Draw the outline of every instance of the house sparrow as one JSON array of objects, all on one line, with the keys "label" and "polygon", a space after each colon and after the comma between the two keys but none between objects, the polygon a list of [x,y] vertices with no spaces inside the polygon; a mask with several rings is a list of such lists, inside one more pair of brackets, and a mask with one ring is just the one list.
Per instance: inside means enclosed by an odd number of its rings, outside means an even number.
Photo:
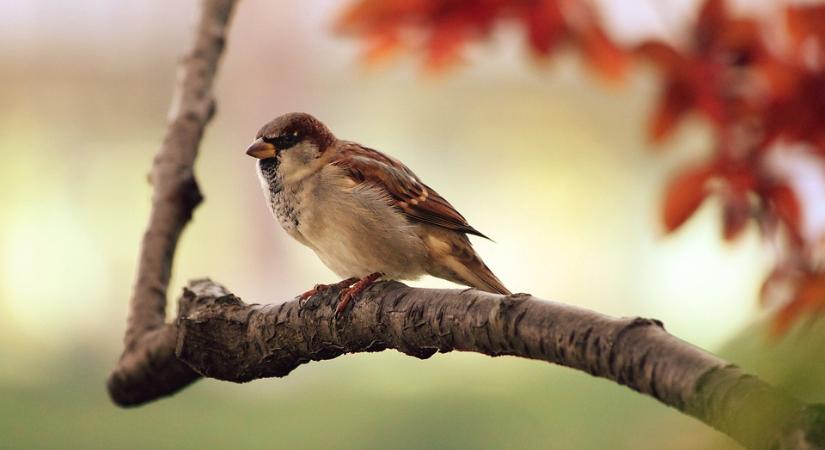
[{"label": "house sparrow", "polygon": [[[492,293],[511,294],[474,251],[467,235],[486,236],[472,227],[454,207],[399,161],[380,152],[349,141],[339,140],[321,121],[306,113],[290,113],[276,118],[262,127],[245,153],[257,159],[258,171],[264,193],[275,217],[288,234],[313,250],[327,267],[345,279],[336,285],[345,287],[336,310],[336,315],[341,313],[351,299],[381,277],[389,279],[414,279],[427,274]],[[305,300],[328,285],[319,285],[301,296]]]}]

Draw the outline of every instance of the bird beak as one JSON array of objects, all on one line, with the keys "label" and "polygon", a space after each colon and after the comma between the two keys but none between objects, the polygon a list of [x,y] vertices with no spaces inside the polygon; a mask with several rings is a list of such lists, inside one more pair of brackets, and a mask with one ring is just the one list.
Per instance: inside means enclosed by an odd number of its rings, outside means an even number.
[{"label": "bird beak", "polygon": [[258,138],[247,148],[246,154],[255,158],[260,159],[265,159],[275,157],[277,153],[277,148],[273,145],[269,143],[264,142],[262,138]]}]

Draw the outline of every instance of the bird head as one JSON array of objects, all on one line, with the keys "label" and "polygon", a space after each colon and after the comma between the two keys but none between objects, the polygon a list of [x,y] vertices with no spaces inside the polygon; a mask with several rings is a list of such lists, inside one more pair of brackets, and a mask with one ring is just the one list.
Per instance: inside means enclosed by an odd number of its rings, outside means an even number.
[{"label": "bird head", "polygon": [[315,161],[329,148],[336,142],[336,138],[324,124],[314,117],[305,113],[290,113],[278,117],[263,126],[258,132],[255,140],[247,149],[246,154],[261,160],[276,159],[280,171],[286,175],[297,172],[301,172]]}]

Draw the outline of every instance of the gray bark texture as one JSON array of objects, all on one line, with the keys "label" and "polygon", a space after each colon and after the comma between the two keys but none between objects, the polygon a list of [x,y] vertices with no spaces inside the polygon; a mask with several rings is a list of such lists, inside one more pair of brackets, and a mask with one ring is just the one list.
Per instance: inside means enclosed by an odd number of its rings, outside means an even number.
[{"label": "gray bark texture", "polygon": [[752,449],[825,449],[825,406],[805,404],[727,362],[666,333],[660,321],[640,318],[614,318],[573,306],[537,299],[527,294],[500,296],[478,291],[415,289],[397,282],[381,282],[367,290],[339,319],[333,313],[341,291],[330,287],[302,304],[295,300],[273,305],[246,304],[220,285],[207,279],[190,282],[179,301],[177,320],[167,324],[165,312],[169,279],[178,238],[202,199],[192,169],[203,132],[214,111],[212,85],[235,0],[203,0],[193,43],[180,63],[180,72],[170,112],[167,133],[154,161],[150,176],[154,189],[151,214],[143,242],[124,340],[124,351],[107,384],[112,401],[121,406],[135,406],[175,393],[203,376],[239,383],[266,377],[284,377],[303,363],[334,358],[345,354],[393,349],[424,360],[437,352],[472,351],[492,356],[509,355],[556,363],[614,381],[697,418]]},{"label": "gray bark texture", "polygon": [[[149,392],[155,397],[171,394],[199,377],[194,371],[174,357],[175,327],[165,324],[165,312],[168,286],[175,252],[180,234],[202,199],[193,170],[202,135],[215,110],[212,88],[235,0],[202,0],[200,6],[200,16],[190,46],[179,63],[178,76],[170,108],[166,135],[155,157],[149,176],[154,189],[150,217],[143,239],[124,340],[124,351],[116,368],[109,378],[108,387],[116,404],[131,404]],[[133,392],[134,386],[140,386],[141,392]]]}]

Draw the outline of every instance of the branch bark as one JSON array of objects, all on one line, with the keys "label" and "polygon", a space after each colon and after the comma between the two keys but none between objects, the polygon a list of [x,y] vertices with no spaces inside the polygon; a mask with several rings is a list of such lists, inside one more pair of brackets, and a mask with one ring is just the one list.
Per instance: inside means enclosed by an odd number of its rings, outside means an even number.
[{"label": "branch bark", "polygon": [[[178,77],[169,112],[166,135],[155,157],[149,177],[154,189],[150,217],[143,239],[124,340],[124,351],[115,370],[109,377],[108,388],[113,400],[120,404],[135,403],[134,397],[150,392],[156,396],[167,395],[197,379],[198,375],[187,366],[174,358],[174,328],[165,324],[165,315],[167,292],[177,241],[202,197],[194,176],[193,167],[202,135],[215,110],[212,86],[218,63],[224,47],[226,31],[236,0],[203,0],[200,4],[199,20],[190,46],[179,63]],[[164,365],[161,371],[147,370],[148,366],[160,362]],[[141,393],[131,391],[133,386],[141,386]]]},{"label": "branch bark", "polygon": [[190,283],[180,300],[177,321],[166,324],[165,313],[168,284],[178,238],[202,198],[192,170],[202,134],[214,111],[212,85],[235,0],[203,0],[195,38],[180,64],[178,81],[170,110],[167,133],[153,163],[150,179],[154,187],[151,213],[143,243],[124,341],[125,349],[107,384],[112,401],[121,406],[135,406],[177,392],[202,376],[241,383],[259,378],[285,376],[301,364],[333,358],[348,353],[394,349],[419,358],[428,358],[437,352],[472,351],[494,356],[512,355],[565,365],[622,384],[707,423],[752,449],[825,449],[825,406],[804,404],[723,360],[667,334],[659,321],[639,318],[618,319],[567,305],[539,300],[527,294],[500,296],[475,291],[413,289],[396,282],[381,283],[368,290],[341,319],[334,319],[334,307],[340,292],[333,288],[300,305],[296,300],[276,305],[247,305],[223,287],[206,279]]},{"label": "branch bark", "polygon": [[[302,364],[334,358],[345,354],[393,349],[424,360],[437,352],[471,351],[493,356],[510,355],[560,364],[620,383],[700,420],[753,449],[825,449],[825,407],[803,403],[729,363],[668,334],[658,320],[638,318],[614,318],[569,305],[541,300],[526,294],[500,296],[473,290],[439,290],[411,288],[398,282],[379,283],[364,294],[342,318],[336,320],[334,312],[340,292],[333,288],[312,298],[304,306],[295,300],[275,305],[245,304],[222,286],[209,280],[191,281],[180,300],[176,324],[170,324],[161,349],[176,348],[173,355],[158,352],[145,370],[158,371],[169,365],[164,358],[180,360],[202,376],[239,383],[266,377],[283,377]],[[154,400],[153,385],[132,386],[134,403]],[[134,379],[149,380],[158,376],[141,376]]]}]

